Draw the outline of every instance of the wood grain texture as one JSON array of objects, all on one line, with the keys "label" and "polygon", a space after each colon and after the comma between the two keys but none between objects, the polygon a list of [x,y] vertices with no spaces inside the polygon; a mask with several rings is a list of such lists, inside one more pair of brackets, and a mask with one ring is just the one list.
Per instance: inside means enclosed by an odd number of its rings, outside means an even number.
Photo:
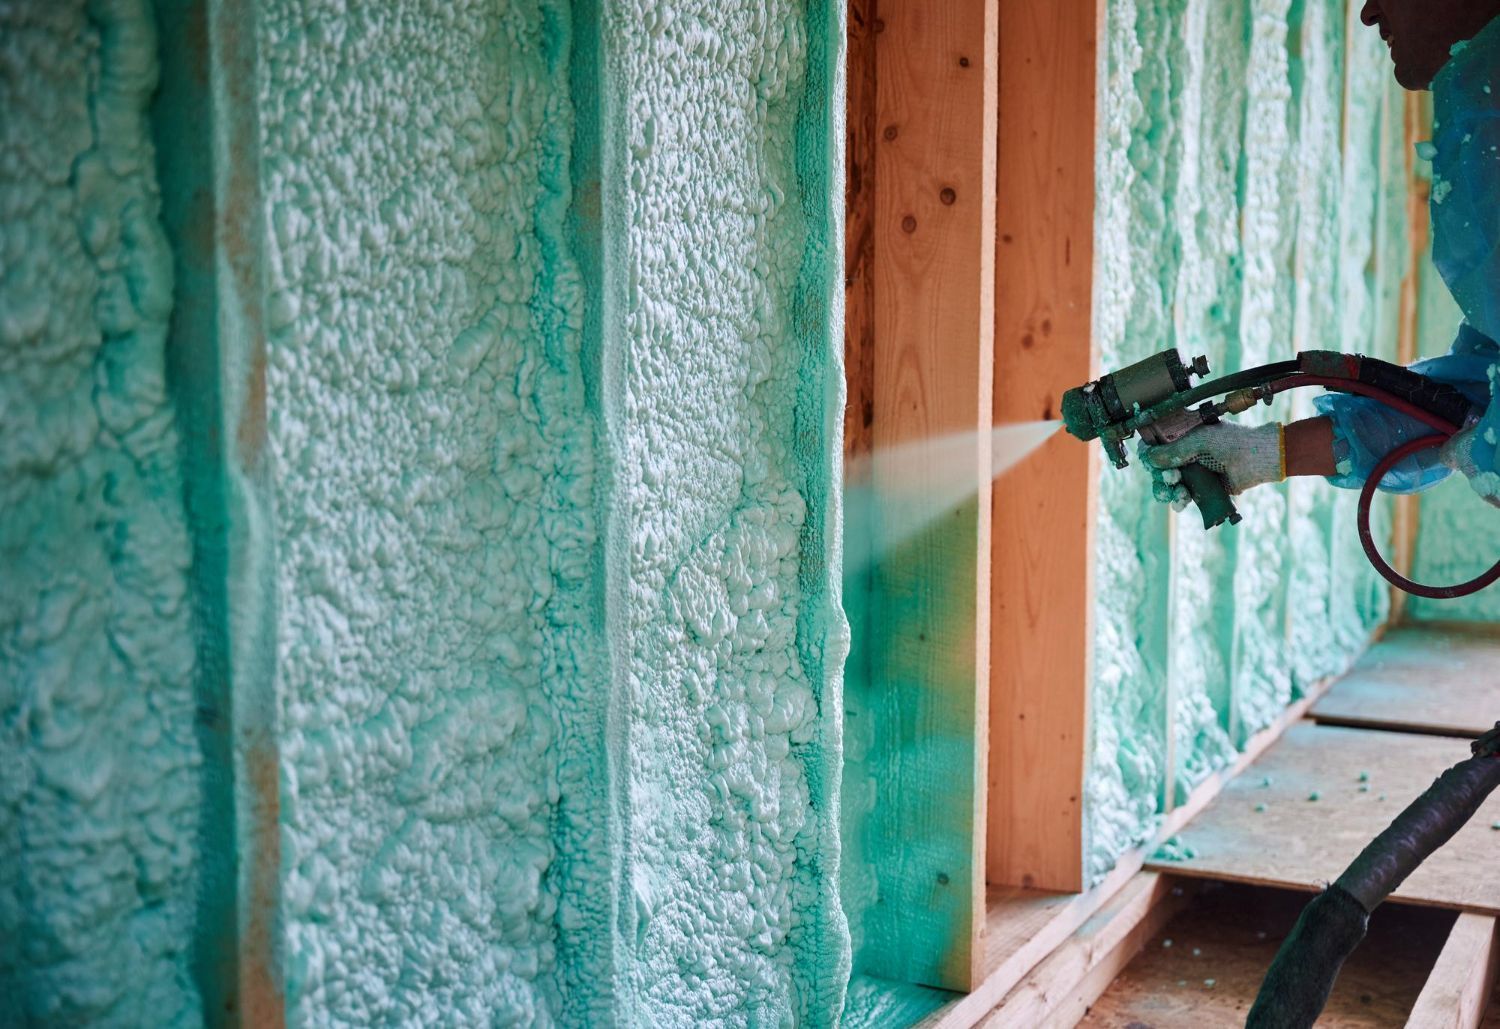
[{"label": "wood grain texture", "polygon": [[1213,802],[1226,783],[1247,769],[1304,715],[1332,684],[1328,679],[1311,684],[1307,697],[1288,708],[1281,718],[1250,739],[1236,762],[1201,782],[1184,802],[1167,815],[1151,842],[1124,854],[1105,878],[1083,893],[1059,893],[1012,887],[991,887],[986,923],[984,976],[970,994],[949,1004],[919,1023],[920,1029],[957,1029],[975,1024],[1017,985],[1039,962],[1137,879],[1149,855]]},{"label": "wood grain texture", "polygon": [[[1088,1029],[1117,1029],[1134,1024],[1160,1029],[1197,1029],[1201,1027],[1242,1025],[1276,951],[1308,900],[1304,894],[1239,885],[1205,889],[1187,908],[1147,942],[1137,958],[1100,995],[1079,1025]],[[1387,904],[1376,912],[1366,940],[1343,967],[1318,1027],[1400,1027],[1416,1002],[1455,916],[1448,912]]]},{"label": "wood grain texture", "polygon": [[[1463,740],[1382,732],[1302,723],[1292,729],[1246,773],[1229,784],[1216,800],[1179,835],[1196,855],[1183,861],[1149,861],[1147,867],[1176,874],[1273,885],[1312,891],[1337,878],[1364,846],[1443,771],[1469,755]],[[1427,860],[1391,895],[1394,901],[1488,912],[1500,911],[1500,864],[1492,859],[1499,834],[1490,828],[1500,817],[1500,795],[1494,795],[1456,836]]]},{"label": "wood grain texture", "polygon": [[[992,411],[996,0],[966,0],[937,6],[914,0],[881,0],[876,24],[877,98],[873,264],[875,341],[871,443],[875,454],[942,438],[970,440],[961,475],[972,475],[971,501],[934,518],[921,532],[880,554],[873,576],[871,673],[879,700],[872,713],[883,799],[872,818],[879,901],[866,923],[866,936],[882,940],[865,971],[885,978],[963,990],[973,985],[984,901],[983,855],[989,646],[990,416]],[[954,470],[934,461],[894,482],[875,460],[871,487],[878,504],[943,495]]]},{"label": "wood grain texture", "polygon": [[[1082,801],[1089,673],[1092,651],[1092,528],[1095,516],[1097,451],[1059,434],[998,482],[994,494],[988,877],[995,884],[1078,891],[1083,883]],[[1005,0],[1001,3],[995,359],[995,423],[1000,424],[1056,419],[1063,392],[1090,379],[1094,364],[1091,334],[1097,53],[1104,10],[1099,0]]]},{"label": "wood grain texture", "polygon": [[1458,917],[1407,1023],[1408,1029],[1475,1029],[1480,1025],[1491,995],[1500,953],[1497,943],[1497,923],[1493,916],[1465,912]]},{"label": "wood grain texture", "polygon": [[847,7],[847,93],[845,207],[845,321],[844,332],[847,397],[844,426],[844,448],[847,462],[869,454],[871,449],[874,406],[875,317],[874,308],[874,242],[877,130],[877,91],[876,0],[849,0]]},{"label": "wood grain texture", "polygon": [[[1401,281],[1397,352],[1397,364],[1408,365],[1417,360],[1419,321],[1418,301],[1421,272],[1430,237],[1430,184],[1417,173],[1415,149],[1417,143],[1431,138],[1430,111],[1424,104],[1422,93],[1405,93],[1403,116],[1404,145],[1407,197],[1406,214],[1410,237],[1406,268]],[[1404,495],[1395,499],[1392,533],[1392,566],[1408,578],[1412,574],[1420,521],[1420,495]],[[1400,624],[1406,617],[1408,594],[1392,586],[1391,622]]]},{"label": "wood grain texture", "polygon": [[1491,728],[1500,716],[1500,626],[1441,627],[1417,624],[1394,629],[1368,651],[1355,667],[1312,707],[1312,716],[1319,722],[1434,734],[1476,737]]},{"label": "wood grain texture", "polygon": [[1141,947],[1189,901],[1189,890],[1176,886],[1170,877],[1148,874],[1136,877],[1124,891],[1053,952],[980,1023],[987,1028],[1073,1026],[1119,972],[1129,964]]}]

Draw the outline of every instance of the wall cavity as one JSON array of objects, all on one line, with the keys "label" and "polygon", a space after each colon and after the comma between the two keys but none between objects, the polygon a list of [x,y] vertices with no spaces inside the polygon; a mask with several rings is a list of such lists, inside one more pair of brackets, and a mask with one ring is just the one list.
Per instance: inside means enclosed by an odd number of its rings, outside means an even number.
[{"label": "wall cavity", "polygon": [[156,31],[148,2],[58,2],[0,6],[0,319],[0,642],[0,1013],[0,1022],[193,1025],[201,1016],[193,969],[200,794],[194,696],[195,656],[177,427],[165,380],[164,346],[173,298],[171,255],[162,230],[147,111],[157,79]]},{"label": "wall cavity", "polygon": [[268,0],[259,9],[268,337],[267,407],[275,518],[285,984],[292,1021],[415,1022],[428,1017],[521,1024],[593,1020],[610,985],[605,660],[597,596],[599,458],[581,358],[585,286],[564,229],[575,187],[570,178],[569,7],[555,3],[358,5],[345,9],[291,0]]},{"label": "wall cavity", "polygon": [[[1337,0],[1181,0],[1170,5],[1111,0],[1103,49],[1095,314],[1103,367],[1117,368],[1174,345],[1187,356],[1205,354],[1218,373],[1279,359],[1298,349],[1343,349],[1393,358],[1404,212],[1399,159],[1399,101],[1378,36],[1356,24]],[[1175,517],[1151,501],[1148,476],[1135,470],[1103,473],[1097,541],[1096,656],[1086,802],[1090,876],[1099,878],[1128,847],[1151,836],[1161,816],[1278,714],[1308,684],[1347,666],[1385,615],[1389,597],[1359,553],[1352,496],[1313,480],[1257,490],[1238,499],[1244,523],[1205,533],[1194,511]],[[1288,420],[1309,414],[1307,397],[1247,418]],[[1389,505],[1382,505],[1377,524],[1389,525]]]},{"label": "wall cavity", "polygon": [[842,367],[837,336],[840,266],[841,4],[737,0],[730,3],[613,3],[603,21],[606,62],[605,153],[605,365],[614,480],[608,558],[615,679],[628,720],[619,768],[625,824],[616,858],[629,1021],[639,1024],[823,1024],[836,1020],[849,974],[849,941],[837,895],[841,677],[848,636],[837,593]]}]

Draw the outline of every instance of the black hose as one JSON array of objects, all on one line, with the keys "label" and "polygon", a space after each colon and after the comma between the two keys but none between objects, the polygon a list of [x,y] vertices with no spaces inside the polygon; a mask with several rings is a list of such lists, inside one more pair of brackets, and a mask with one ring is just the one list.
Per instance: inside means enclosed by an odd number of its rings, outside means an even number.
[{"label": "black hose", "polygon": [[1246,1023],[1252,1029],[1301,1029],[1312,1026],[1323,1009],[1341,966],[1363,938],[1369,914],[1427,858],[1459,831],[1500,783],[1500,760],[1492,752],[1497,733],[1493,732],[1474,745],[1476,754],[1447,770],[1362,851],[1335,884],[1308,905],[1275,957]]},{"label": "black hose", "polygon": [[1300,361],[1293,359],[1263,365],[1233,373],[1215,379],[1202,381],[1196,386],[1184,392],[1173,394],[1169,400],[1174,408],[1189,406],[1202,400],[1261,385],[1297,373],[1300,369]]},{"label": "black hose", "polygon": [[1487,798],[1500,784],[1500,759],[1489,756],[1473,756],[1445,771],[1421,796],[1396,817],[1389,827],[1367,846],[1336,882],[1370,911],[1389,896],[1430,855],[1441,847],[1467,823]]},{"label": "black hose", "polygon": [[1279,949],[1247,1019],[1247,1029],[1284,1029],[1312,1026],[1324,1008],[1343,963],[1364,938],[1370,913],[1353,897],[1336,885],[1319,895],[1305,907],[1293,929]]}]

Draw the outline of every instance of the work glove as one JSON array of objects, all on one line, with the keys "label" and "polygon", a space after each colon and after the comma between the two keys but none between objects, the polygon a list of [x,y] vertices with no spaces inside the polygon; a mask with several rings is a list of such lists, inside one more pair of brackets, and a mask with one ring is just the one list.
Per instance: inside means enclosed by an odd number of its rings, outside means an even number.
[{"label": "work glove", "polygon": [[1278,423],[1250,427],[1225,422],[1198,428],[1178,441],[1159,446],[1140,445],[1139,454],[1153,475],[1153,496],[1180,511],[1190,502],[1188,491],[1181,481],[1181,466],[1198,463],[1222,476],[1231,495],[1238,495],[1255,486],[1284,480],[1286,476],[1283,426]]},{"label": "work glove", "polygon": [[1474,454],[1475,443],[1480,440],[1479,433],[1485,426],[1481,423],[1457,434],[1441,447],[1440,456],[1445,465],[1465,475],[1473,489],[1492,506],[1500,507],[1500,477],[1492,470],[1482,469]]}]

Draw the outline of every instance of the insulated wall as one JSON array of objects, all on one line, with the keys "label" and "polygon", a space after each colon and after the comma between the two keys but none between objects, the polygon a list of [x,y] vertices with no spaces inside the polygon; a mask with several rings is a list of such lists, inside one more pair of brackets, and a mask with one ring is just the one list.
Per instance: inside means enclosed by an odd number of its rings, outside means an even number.
[{"label": "insulated wall", "polygon": [[838,589],[842,371],[838,340],[842,5],[771,0],[334,4],[309,0],[34,3],[2,7],[4,264],[0,266],[0,550],[0,706],[7,774],[0,807],[0,1021],[306,1024],[834,1024],[849,980],[849,938],[837,895],[842,663],[849,643]]},{"label": "insulated wall", "polygon": [[0,767],[0,1022],[7,1024],[179,1024],[197,1020],[200,1002],[194,976],[201,802],[199,730],[211,717],[195,703],[195,641],[189,592],[189,550],[175,409],[167,390],[165,345],[173,303],[172,260],[159,216],[160,202],[147,114],[158,73],[154,22],[148,2],[77,2],[0,5],[0,383]]},{"label": "insulated wall", "polygon": [[560,4],[361,5],[345,11],[288,0],[268,0],[257,9],[268,365],[266,399],[277,596],[275,685],[281,766],[281,907],[289,1020],[410,1021],[434,1005],[451,1017],[527,1024],[569,1012],[580,1019],[609,984],[605,722],[608,676],[598,585],[599,421],[589,410],[581,349],[585,284],[567,236],[574,117],[568,89],[568,11]]},{"label": "insulated wall", "polygon": [[[1277,360],[1301,349],[1341,349],[1394,358],[1399,283],[1406,272],[1401,107],[1379,37],[1358,25],[1357,11],[1333,0],[1181,0],[1164,4],[1110,0],[1102,54],[1095,314],[1101,367],[1114,369],[1174,346],[1186,356],[1207,355],[1217,373]],[[1238,499],[1244,523],[1206,533],[1193,510],[1176,516],[1152,500],[1145,471],[1104,471],[1097,537],[1096,647],[1086,797],[1090,877],[1100,877],[1125,849],[1151,835],[1157,820],[1312,682],[1344,669],[1386,614],[1388,593],[1360,554],[1354,523],[1355,497],[1315,480],[1259,489]],[[1307,415],[1310,401],[1303,398],[1246,416],[1248,422]],[[1389,531],[1389,509],[1382,506],[1376,532]]]},{"label": "insulated wall", "polygon": [[841,280],[842,4],[780,0],[685,3],[602,4],[602,381],[612,473],[605,554],[609,640],[619,721],[613,767],[621,833],[612,854],[618,888],[617,959],[626,1024],[825,1024],[837,1018],[849,972],[848,934],[837,893],[842,664],[849,644],[838,592],[842,393],[838,299]]}]

